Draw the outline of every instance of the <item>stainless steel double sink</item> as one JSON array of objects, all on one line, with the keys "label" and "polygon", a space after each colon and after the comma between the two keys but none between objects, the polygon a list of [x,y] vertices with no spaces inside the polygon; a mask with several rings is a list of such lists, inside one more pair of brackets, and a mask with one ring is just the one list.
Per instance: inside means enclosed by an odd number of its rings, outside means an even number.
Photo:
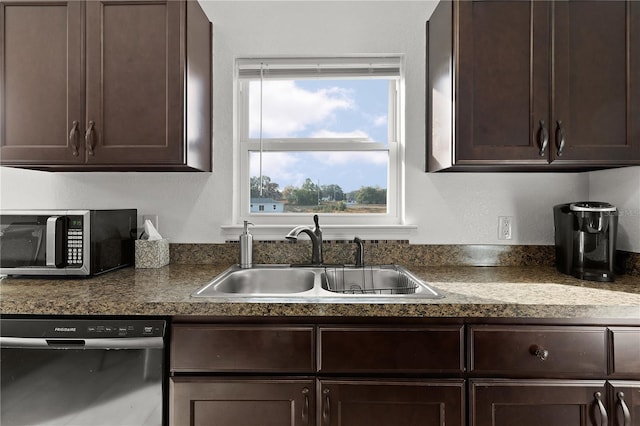
[{"label": "stainless steel double sink", "polygon": [[385,299],[432,299],[443,298],[441,294],[400,265],[381,265],[360,267],[337,265],[316,266],[260,265],[244,269],[235,264],[192,294],[193,297],[201,298],[226,299],[322,299],[322,301],[338,300]]}]

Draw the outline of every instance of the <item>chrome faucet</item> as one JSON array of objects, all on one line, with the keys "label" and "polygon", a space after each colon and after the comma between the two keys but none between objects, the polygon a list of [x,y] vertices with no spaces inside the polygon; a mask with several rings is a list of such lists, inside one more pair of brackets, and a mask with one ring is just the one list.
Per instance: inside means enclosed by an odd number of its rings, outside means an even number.
[{"label": "chrome faucet", "polygon": [[356,236],[353,241],[353,242],[357,244],[357,246],[355,258],[355,267],[364,267],[364,241],[360,239],[360,238]]},{"label": "chrome faucet", "polygon": [[319,220],[318,215],[314,215],[315,230],[311,230],[310,227],[302,225],[294,228],[286,235],[286,238],[290,240],[297,240],[299,233],[306,233],[310,237],[312,244],[312,255],[311,264],[315,265],[319,265],[323,264],[322,243],[322,232],[319,226]]}]

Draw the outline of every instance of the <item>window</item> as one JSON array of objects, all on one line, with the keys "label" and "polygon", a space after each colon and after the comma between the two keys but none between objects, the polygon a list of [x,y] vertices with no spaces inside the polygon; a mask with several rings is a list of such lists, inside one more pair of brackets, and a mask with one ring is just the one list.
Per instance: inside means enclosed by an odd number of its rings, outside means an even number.
[{"label": "window", "polygon": [[[382,224],[399,223],[401,207],[400,168],[401,57],[358,57],[352,58],[267,58],[237,60],[237,112],[238,186],[237,196],[238,222],[248,219],[257,224],[277,223],[277,217],[286,217],[289,224],[292,217],[322,213],[324,222]],[[262,203],[272,205],[273,209],[256,209],[251,206]]]}]

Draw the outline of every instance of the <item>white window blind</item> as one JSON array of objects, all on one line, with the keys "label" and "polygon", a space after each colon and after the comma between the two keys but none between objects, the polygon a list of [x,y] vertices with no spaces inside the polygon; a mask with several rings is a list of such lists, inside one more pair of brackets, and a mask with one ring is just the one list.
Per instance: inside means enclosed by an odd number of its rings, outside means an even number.
[{"label": "white window blind", "polygon": [[281,58],[237,59],[238,75],[239,79],[260,79],[262,69],[262,78],[267,79],[314,78],[326,78],[335,79],[368,77],[373,78],[400,78],[400,57],[374,57],[372,58],[297,58],[293,59]]},{"label": "white window blind", "polygon": [[[237,222],[248,219],[257,224],[282,223],[278,217],[304,216],[316,211],[329,214],[329,220],[336,224],[345,223],[399,223],[402,202],[401,181],[401,104],[402,58],[398,56],[364,57],[242,58],[236,60],[238,181]],[[328,93],[335,96],[328,101],[340,105],[323,119],[310,124],[295,107],[301,92],[310,99]],[[357,176],[372,172],[378,174],[370,185],[386,194],[386,201],[376,211],[372,208],[365,209],[354,194],[368,183],[355,183]],[[304,190],[317,188],[316,205],[303,208],[326,208],[342,202],[342,210],[305,210],[296,205],[290,188]],[[285,210],[255,212],[250,210],[251,200],[257,197],[273,198]],[[339,178],[340,172],[331,168],[344,159],[349,159],[342,167],[350,175],[346,178]],[[288,176],[304,173],[305,182],[288,181]],[[327,165],[327,174],[314,169],[320,163]],[[293,169],[305,161],[309,161],[303,171]],[[379,80],[375,87],[366,86],[368,80]],[[284,122],[286,118],[299,119],[299,123]],[[367,120],[374,124],[365,124],[363,116],[368,115]],[[375,118],[372,108],[375,103]]]}]

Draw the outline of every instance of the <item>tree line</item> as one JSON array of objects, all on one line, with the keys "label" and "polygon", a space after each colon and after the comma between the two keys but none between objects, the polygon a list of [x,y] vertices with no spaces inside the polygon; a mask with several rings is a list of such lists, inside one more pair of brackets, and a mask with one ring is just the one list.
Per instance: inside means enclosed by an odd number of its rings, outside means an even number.
[{"label": "tree line", "polygon": [[261,183],[259,177],[251,177],[250,185],[251,195],[252,198],[270,198],[277,201],[282,201],[292,205],[307,206],[314,205],[318,205],[324,202],[355,202],[359,204],[386,204],[387,194],[386,188],[381,188],[377,186],[364,186],[357,190],[345,193],[338,184],[318,185],[309,178],[305,179],[304,183],[299,187],[289,185],[281,190],[278,183],[272,182],[271,178],[267,176],[262,176],[262,195],[260,192]]}]

